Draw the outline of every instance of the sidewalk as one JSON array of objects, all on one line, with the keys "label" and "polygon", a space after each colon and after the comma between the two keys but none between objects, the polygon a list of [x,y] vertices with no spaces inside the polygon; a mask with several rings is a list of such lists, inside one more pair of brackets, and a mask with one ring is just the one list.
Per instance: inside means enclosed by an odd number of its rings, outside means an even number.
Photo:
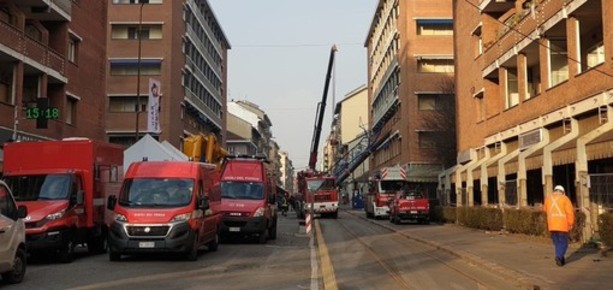
[{"label": "sidewalk", "polygon": [[[407,237],[430,245],[461,258],[472,264],[490,269],[509,279],[516,279],[530,289],[613,289],[613,253],[609,252],[609,257],[602,257],[596,249],[570,247],[567,253],[567,263],[563,268],[555,265],[553,253],[553,245],[549,239],[534,238],[521,235],[505,234],[472,229],[449,224],[441,225],[433,223],[429,226],[413,224],[393,225],[386,220],[367,220],[372,222],[395,231]],[[346,209],[347,212],[353,214],[366,220],[363,209]]]}]

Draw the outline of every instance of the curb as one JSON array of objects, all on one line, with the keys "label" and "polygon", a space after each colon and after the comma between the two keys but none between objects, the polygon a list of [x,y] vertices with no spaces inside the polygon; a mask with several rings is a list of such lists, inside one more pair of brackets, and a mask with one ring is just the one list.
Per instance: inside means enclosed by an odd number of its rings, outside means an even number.
[{"label": "curb", "polygon": [[461,250],[457,250],[439,243],[426,239],[405,233],[387,225],[381,224],[368,219],[350,211],[346,210],[344,211],[359,218],[403,236],[404,237],[408,238],[446,252],[452,255],[462,259],[472,264],[478,265],[493,272],[502,276],[507,279],[517,280],[524,289],[546,289],[542,287],[549,284],[535,277],[531,277],[527,274],[498,264],[487,260],[479,256]]}]

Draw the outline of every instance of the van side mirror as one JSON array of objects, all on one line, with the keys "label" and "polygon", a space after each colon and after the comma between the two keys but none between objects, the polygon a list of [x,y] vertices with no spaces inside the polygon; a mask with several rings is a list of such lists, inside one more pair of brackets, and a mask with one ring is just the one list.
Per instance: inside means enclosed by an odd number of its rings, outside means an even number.
[{"label": "van side mirror", "polygon": [[108,197],[107,202],[107,209],[113,211],[116,205],[117,201],[117,199],[115,195],[112,195]]},{"label": "van side mirror", "polygon": [[199,200],[199,208],[203,210],[208,210],[210,207],[209,201],[208,197],[204,197]]},{"label": "van side mirror", "polygon": [[83,205],[84,203],[84,194],[83,190],[79,190],[77,193],[76,200],[77,205]]},{"label": "van side mirror", "polygon": [[18,219],[22,219],[26,217],[27,217],[27,207],[23,206],[19,206],[17,210],[17,217]]}]

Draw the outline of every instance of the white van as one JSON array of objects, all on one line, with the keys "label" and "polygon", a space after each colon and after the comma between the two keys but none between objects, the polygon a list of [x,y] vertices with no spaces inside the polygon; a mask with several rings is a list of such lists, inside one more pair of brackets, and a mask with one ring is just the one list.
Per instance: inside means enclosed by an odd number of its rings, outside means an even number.
[{"label": "white van", "polygon": [[25,276],[26,268],[25,226],[23,220],[27,215],[27,208],[22,206],[17,207],[15,201],[9,188],[3,181],[0,181],[0,272],[3,282],[12,284],[21,282]]}]

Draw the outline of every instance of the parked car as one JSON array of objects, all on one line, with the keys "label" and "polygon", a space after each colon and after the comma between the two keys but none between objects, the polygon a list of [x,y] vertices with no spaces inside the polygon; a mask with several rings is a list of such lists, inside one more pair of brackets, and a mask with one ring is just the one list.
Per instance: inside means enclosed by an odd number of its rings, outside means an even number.
[{"label": "parked car", "polygon": [[6,183],[0,180],[0,272],[3,281],[13,284],[21,282],[24,278],[26,271],[26,255],[25,232],[25,226],[23,220],[27,215],[27,209],[23,206],[17,207],[17,206],[10,190]]}]

